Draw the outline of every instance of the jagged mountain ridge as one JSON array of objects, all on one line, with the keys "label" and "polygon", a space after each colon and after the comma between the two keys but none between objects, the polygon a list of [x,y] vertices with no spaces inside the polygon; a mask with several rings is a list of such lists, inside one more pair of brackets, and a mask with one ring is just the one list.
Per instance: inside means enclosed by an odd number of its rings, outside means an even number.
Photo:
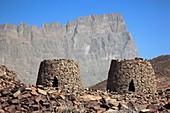
[{"label": "jagged mountain ridge", "polygon": [[137,49],[131,35],[128,31],[125,22],[120,14],[105,14],[103,15],[92,15],[84,17],[80,17],[75,20],[63,25],[59,24],[61,23],[54,22],[50,24],[43,23],[41,28],[34,26],[30,27],[28,24],[22,23],[17,26],[9,24],[0,25],[0,64],[6,65],[16,71],[22,81],[28,84],[35,84],[38,72],[40,62],[45,59],[53,59],[64,58],[73,59],[77,61],[80,66],[80,73],[82,77],[84,86],[88,86],[93,85],[101,81],[106,79],[110,64],[111,59],[130,59],[138,56]]}]

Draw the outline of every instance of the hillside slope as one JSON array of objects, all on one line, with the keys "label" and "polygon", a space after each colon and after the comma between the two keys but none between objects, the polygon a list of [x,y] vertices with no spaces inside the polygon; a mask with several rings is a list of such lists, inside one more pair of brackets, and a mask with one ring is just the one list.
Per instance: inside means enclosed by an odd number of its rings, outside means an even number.
[{"label": "hillside slope", "polygon": [[160,56],[149,61],[151,62],[155,72],[157,80],[157,84],[159,89],[165,89],[169,87],[170,87],[170,81],[169,83],[170,79],[170,55],[164,55]]}]

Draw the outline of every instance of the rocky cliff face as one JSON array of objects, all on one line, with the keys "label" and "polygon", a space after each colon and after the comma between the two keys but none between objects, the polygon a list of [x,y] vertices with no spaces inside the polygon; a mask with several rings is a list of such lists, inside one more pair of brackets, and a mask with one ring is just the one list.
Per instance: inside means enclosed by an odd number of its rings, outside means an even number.
[{"label": "rocky cliff face", "polygon": [[19,76],[22,81],[29,84],[35,84],[37,77],[40,62],[45,59],[52,59],[67,58],[72,59],[78,61],[80,68],[80,73],[82,77],[84,87],[85,86],[89,86],[97,83],[107,78],[109,68],[111,59],[129,59],[133,58],[137,56],[137,50],[135,44],[131,35],[128,31],[125,22],[120,14],[108,14],[104,15],[98,15],[100,16],[92,15],[78,18],[74,21],[69,22],[66,24],[62,25],[59,23],[53,23],[49,24],[43,23],[42,28],[38,28],[35,26],[30,27],[30,26],[24,23],[21,23],[17,26],[9,24],[0,25],[0,63],[8,66],[15,70]]}]

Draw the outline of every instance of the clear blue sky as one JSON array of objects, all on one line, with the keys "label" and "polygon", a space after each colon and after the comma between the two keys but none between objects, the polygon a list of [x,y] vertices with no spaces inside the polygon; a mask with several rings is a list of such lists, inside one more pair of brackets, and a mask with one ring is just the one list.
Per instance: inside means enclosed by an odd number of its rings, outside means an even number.
[{"label": "clear blue sky", "polygon": [[135,41],[137,48],[138,48],[139,56],[149,59],[153,58],[160,55],[166,54],[170,54],[170,0],[0,0],[0,24],[8,23],[17,25],[21,22],[25,22],[31,26],[34,25],[41,27],[42,22],[50,23],[53,22],[59,22],[63,24],[68,23],[66,22],[70,20],[74,20],[80,16],[85,16],[93,14],[99,14],[118,13],[122,14],[127,26],[129,32],[131,32]]}]

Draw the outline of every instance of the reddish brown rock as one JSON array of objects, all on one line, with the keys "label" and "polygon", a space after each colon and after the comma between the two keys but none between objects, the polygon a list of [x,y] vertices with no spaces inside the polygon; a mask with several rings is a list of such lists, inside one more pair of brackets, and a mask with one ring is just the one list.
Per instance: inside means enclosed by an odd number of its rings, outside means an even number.
[{"label": "reddish brown rock", "polygon": [[58,89],[51,87],[45,87],[41,85],[36,86],[29,86],[16,81],[14,79],[10,79],[13,81],[12,84],[7,84],[7,86],[5,87],[1,87],[0,90],[0,112],[4,113],[9,112],[13,112],[17,113],[22,112],[40,113],[45,112],[45,113],[52,112],[90,112],[107,113],[118,112],[122,113],[131,112],[136,113],[141,112],[160,112],[165,113],[169,112],[169,104],[170,90],[166,89],[167,90],[159,90],[156,94],[138,93],[134,93],[118,94],[114,92],[110,92],[95,90],[84,89],[82,88],[77,90],[71,91],[67,91],[63,89]]}]

